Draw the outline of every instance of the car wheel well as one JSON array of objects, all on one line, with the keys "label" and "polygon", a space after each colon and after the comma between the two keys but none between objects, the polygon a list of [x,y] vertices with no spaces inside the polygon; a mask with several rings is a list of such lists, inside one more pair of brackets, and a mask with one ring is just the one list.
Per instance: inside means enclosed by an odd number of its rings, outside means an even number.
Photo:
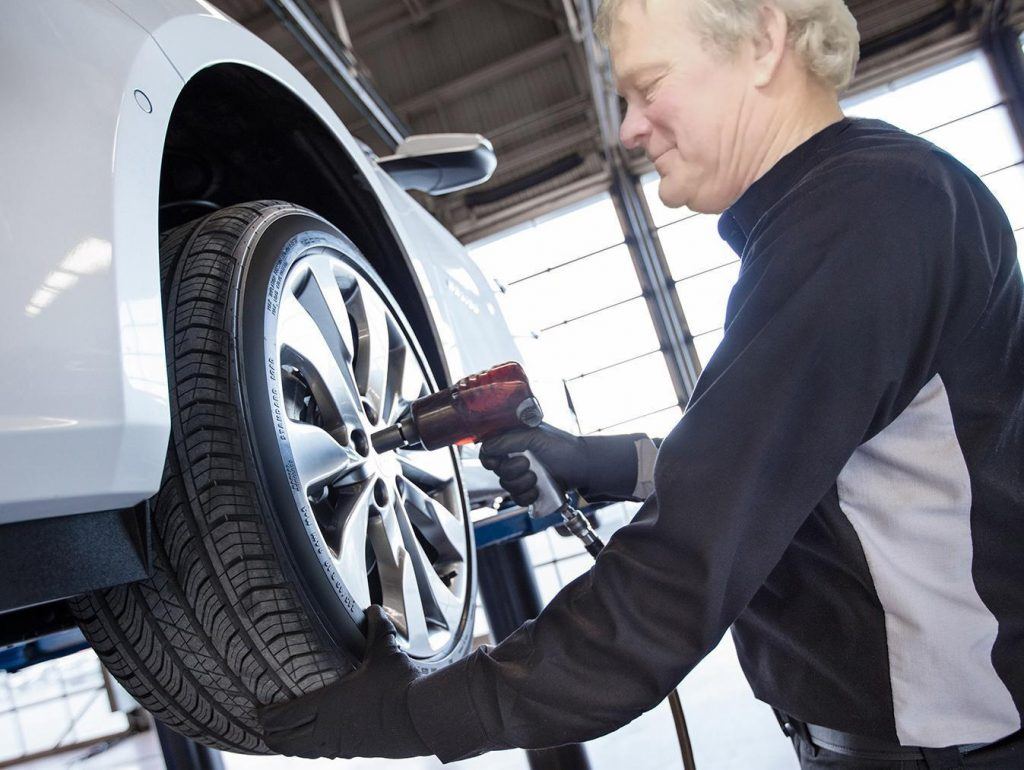
[{"label": "car wheel well", "polygon": [[211,66],[195,74],[182,89],[171,114],[162,159],[159,200],[161,233],[217,209],[249,201],[265,199],[286,200],[314,211],[344,231],[384,279],[419,336],[437,383],[449,381],[434,328],[407,260],[387,218],[358,166],[313,109],[277,80],[246,65],[226,63]]}]

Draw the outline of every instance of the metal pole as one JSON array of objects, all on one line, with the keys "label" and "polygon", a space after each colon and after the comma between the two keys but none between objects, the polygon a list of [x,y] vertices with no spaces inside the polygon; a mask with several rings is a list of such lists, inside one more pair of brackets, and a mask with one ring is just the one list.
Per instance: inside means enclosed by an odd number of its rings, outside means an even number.
[{"label": "metal pole", "polygon": [[165,762],[166,770],[224,770],[224,765],[220,752],[202,745],[177,733],[158,720],[154,720],[161,749]]},{"label": "metal pole", "polygon": [[664,255],[658,247],[654,228],[638,187],[638,180],[625,169],[620,157],[615,157],[612,161],[615,167],[613,171],[612,194],[620,213],[626,233],[626,239],[675,389],[680,406],[684,407],[693,391],[701,369],[695,346]]},{"label": "metal pole", "polygon": [[611,86],[611,71],[607,56],[597,44],[593,29],[594,16],[591,0],[584,0],[580,5],[580,20],[584,37],[584,46],[591,83],[591,89],[603,141],[605,154],[612,176],[611,193],[619,211],[628,246],[643,289],[680,406],[684,406],[692,393],[700,370],[699,359],[666,261],[658,246],[650,214],[640,194],[638,180],[627,168],[617,134],[619,119],[618,103]]},{"label": "metal pole", "polygon": [[351,39],[340,4],[340,0],[329,0],[329,5],[336,32],[339,39],[349,51],[353,50]]},{"label": "metal pole", "polygon": [[1006,100],[1011,120],[1022,146],[1024,146],[1024,55],[1021,50],[1019,32],[1011,26],[1008,16],[1009,6],[1004,0],[997,0],[992,8],[988,26],[984,34],[983,44],[997,81]]},{"label": "metal pole", "polygon": [[350,99],[377,134],[391,147],[397,146],[410,132],[408,128],[386,103],[367,80],[359,72],[354,55],[338,41],[310,8],[305,0],[264,0],[286,28],[293,34],[309,55]]}]

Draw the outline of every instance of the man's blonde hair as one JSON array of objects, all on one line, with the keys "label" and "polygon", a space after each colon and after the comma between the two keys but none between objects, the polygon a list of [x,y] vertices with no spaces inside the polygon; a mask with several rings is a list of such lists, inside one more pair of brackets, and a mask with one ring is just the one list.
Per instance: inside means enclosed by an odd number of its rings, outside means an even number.
[{"label": "man's blonde hair", "polygon": [[[674,0],[678,3],[687,2],[693,20],[704,39],[726,54],[734,54],[742,41],[753,39],[761,29],[760,8],[769,3],[779,8],[787,18],[789,26],[788,44],[801,59],[809,71],[821,81],[839,92],[843,91],[852,80],[859,57],[860,37],[856,21],[843,0]],[[613,23],[624,2],[640,2],[646,5],[646,0],[601,0],[595,27],[598,37],[607,45]]]}]

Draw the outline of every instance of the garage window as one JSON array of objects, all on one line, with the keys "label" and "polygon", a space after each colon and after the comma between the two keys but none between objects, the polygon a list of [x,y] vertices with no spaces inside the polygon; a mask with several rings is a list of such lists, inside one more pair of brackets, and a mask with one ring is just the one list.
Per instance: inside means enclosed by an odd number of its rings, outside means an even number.
[{"label": "garage window", "polygon": [[[499,302],[519,345],[529,375],[550,423],[579,433],[625,433],[637,431],[661,437],[679,420],[681,412],[641,287],[611,198],[605,193],[469,246],[470,255],[497,286]],[[590,567],[591,559],[576,539],[545,531],[526,539],[543,600],[548,602],[564,584]],[[636,504],[618,504],[601,512],[602,534],[605,538],[634,515]]]},{"label": "garage window", "polygon": [[[115,709],[111,698],[117,699],[120,688],[103,675],[99,661],[91,650],[84,650],[62,658],[35,664],[14,673],[0,671],[0,766],[12,764],[31,756],[51,753],[56,747],[66,747],[89,741],[102,741],[105,737],[115,742],[130,734],[129,723],[124,712]],[[63,641],[76,632],[65,632]],[[74,760],[58,763],[71,765]]]},{"label": "garage window", "polygon": [[662,204],[657,193],[659,182],[657,174],[653,172],[641,178],[641,188],[646,201],[687,321],[701,366],[705,365],[721,340],[726,305],[730,291],[738,275],[739,261],[733,251],[720,237],[717,230],[718,216],[697,214],[687,209],[670,209]]},{"label": "garage window", "polygon": [[[657,435],[664,435],[680,417],[678,403],[616,211],[609,195],[603,194],[469,246],[472,257],[497,286],[499,302],[517,340],[530,378],[544,406],[549,422],[580,433],[627,432],[649,428]],[[574,414],[567,409],[570,398]]]}]

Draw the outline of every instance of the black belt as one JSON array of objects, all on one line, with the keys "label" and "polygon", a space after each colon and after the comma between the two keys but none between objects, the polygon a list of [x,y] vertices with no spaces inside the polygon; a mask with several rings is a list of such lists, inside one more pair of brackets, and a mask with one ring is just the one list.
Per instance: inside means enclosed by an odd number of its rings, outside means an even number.
[{"label": "black belt", "polygon": [[985,743],[968,744],[941,748],[930,748],[898,745],[890,741],[860,736],[797,720],[773,708],[785,735],[790,738],[797,736],[812,745],[840,754],[860,759],[878,761],[896,761],[921,760],[926,762],[930,770],[942,770],[962,767],[959,757],[991,744]]}]

